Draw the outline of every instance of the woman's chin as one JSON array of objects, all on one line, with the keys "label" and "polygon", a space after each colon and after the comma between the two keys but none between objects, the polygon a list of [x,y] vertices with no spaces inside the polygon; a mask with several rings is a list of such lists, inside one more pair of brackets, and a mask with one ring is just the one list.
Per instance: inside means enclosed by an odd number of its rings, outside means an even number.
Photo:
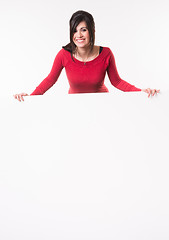
[{"label": "woman's chin", "polygon": [[90,44],[76,43],[75,42],[76,47],[81,48],[88,48]]}]

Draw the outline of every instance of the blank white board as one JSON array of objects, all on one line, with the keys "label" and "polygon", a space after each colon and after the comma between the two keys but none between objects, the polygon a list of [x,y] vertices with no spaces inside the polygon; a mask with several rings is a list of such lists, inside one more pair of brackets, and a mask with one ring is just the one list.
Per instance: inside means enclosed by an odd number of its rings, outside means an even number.
[{"label": "blank white board", "polygon": [[169,92],[163,92],[157,96],[148,99],[145,93],[124,93],[119,91],[114,93],[82,94],[65,94],[52,97],[48,95],[26,97],[25,101],[21,103],[11,97],[1,99],[1,120],[0,129],[1,133],[0,174],[0,223],[1,227],[0,238],[4,240],[50,239],[51,240],[58,239],[62,240],[71,239],[107,240],[112,239],[120,240],[165,239],[169,239],[169,209],[168,204],[169,200],[168,183],[169,155],[168,151],[169,143],[169,111],[168,107],[169,97]]}]

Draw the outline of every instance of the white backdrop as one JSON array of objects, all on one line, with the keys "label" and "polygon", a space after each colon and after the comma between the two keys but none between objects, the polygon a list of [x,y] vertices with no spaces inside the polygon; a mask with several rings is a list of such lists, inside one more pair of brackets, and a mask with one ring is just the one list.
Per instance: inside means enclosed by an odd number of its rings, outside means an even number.
[{"label": "white backdrop", "polygon": [[[131,1],[86,1],[82,4],[78,1],[18,1],[0,0],[0,20],[1,28],[0,60],[1,68],[0,109],[1,113],[0,126],[1,135],[0,140],[1,147],[0,156],[0,240],[23,239],[105,239],[134,239],[169,239],[169,200],[168,185],[169,179],[168,172],[169,112],[168,108],[169,92],[167,58],[169,51],[168,44],[169,40],[168,27],[168,1]],[[106,85],[111,93],[68,95],[68,84],[64,69],[57,83],[42,96],[25,97],[25,103],[21,103],[12,98],[13,93],[25,92],[30,93],[48,74],[52,66],[54,58],[61,47],[69,42],[69,28],[68,23],[72,13],[80,9],[87,10],[93,14],[96,24],[96,44],[110,47],[114,53],[119,74],[125,80],[141,88],[151,87],[161,89],[159,96],[148,99],[145,93],[124,93],[114,88],[106,77]]]}]

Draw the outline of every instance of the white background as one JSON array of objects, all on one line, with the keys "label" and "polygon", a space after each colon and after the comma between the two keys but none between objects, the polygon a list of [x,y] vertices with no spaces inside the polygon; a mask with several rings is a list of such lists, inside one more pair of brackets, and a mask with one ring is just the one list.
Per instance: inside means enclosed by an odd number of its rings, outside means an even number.
[{"label": "white background", "polygon": [[[18,1],[0,0],[0,62],[1,68],[0,109],[1,113],[0,126],[1,135],[0,140],[1,151],[0,156],[0,236],[1,240],[22,239],[99,239],[104,240],[117,239],[169,239],[169,200],[168,185],[169,179],[168,172],[169,112],[168,108],[169,92],[169,73],[167,62],[169,51],[168,44],[169,40],[168,27],[169,20],[168,13],[169,5],[168,1],[123,1],[87,1],[83,2],[75,1]],[[96,45],[109,46],[114,53],[119,74],[125,80],[141,88],[151,87],[161,89],[161,93],[156,97],[148,99],[145,93],[140,92],[132,93],[125,93],[114,88],[107,77],[105,83],[111,93],[68,95],[68,83],[64,69],[55,85],[42,96],[26,97],[24,103],[18,102],[11,96],[15,93],[24,92],[31,93],[35,88],[48,74],[58,51],[69,42],[69,20],[72,14],[79,9],[89,11],[94,17],[96,25]]]}]

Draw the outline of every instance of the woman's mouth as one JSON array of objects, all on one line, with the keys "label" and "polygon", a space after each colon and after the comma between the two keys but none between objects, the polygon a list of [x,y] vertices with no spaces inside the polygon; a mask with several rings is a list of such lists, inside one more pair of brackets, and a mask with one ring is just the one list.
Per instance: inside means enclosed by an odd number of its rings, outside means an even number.
[{"label": "woman's mouth", "polygon": [[76,39],[77,42],[81,43],[85,41],[85,39]]}]

